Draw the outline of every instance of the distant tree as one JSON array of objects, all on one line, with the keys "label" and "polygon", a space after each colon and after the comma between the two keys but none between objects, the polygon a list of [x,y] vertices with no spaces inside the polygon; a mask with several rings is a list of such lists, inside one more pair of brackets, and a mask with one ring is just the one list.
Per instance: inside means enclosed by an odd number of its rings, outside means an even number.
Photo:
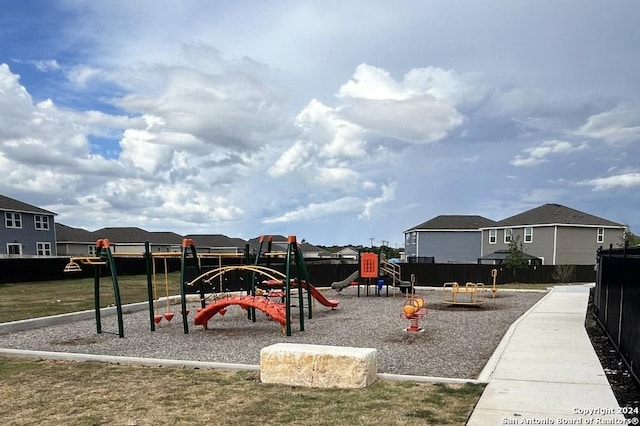
[{"label": "distant tree", "polygon": [[508,252],[509,252],[505,259],[504,264],[506,268],[512,270],[513,279],[515,282],[516,273],[517,269],[525,267],[528,263],[523,250],[523,245],[518,236],[509,242]]},{"label": "distant tree", "polygon": [[570,282],[575,276],[575,272],[576,268],[575,265],[556,265],[552,274],[552,278],[559,283],[563,283]]},{"label": "distant tree", "polygon": [[622,246],[626,243],[628,243],[628,246],[635,246],[640,245],[640,236],[637,235],[632,232],[631,231],[628,225],[627,224],[625,232],[622,237],[622,242],[618,245]]}]

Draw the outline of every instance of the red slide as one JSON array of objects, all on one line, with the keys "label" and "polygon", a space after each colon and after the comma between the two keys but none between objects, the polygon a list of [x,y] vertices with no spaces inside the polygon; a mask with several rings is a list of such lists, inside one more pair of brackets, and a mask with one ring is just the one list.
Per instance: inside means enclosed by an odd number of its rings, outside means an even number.
[{"label": "red slide", "polygon": [[206,330],[209,319],[216,314],[221,312],[227,307],[231,305],[238,305],[245,309],[251,307],[259,310],[265,313],[283,326],[286,324],[286,314],[285,307],[281,304],[274,303],[263,297],[247,296],[235,296],[217,300],[198,312],[194,319],[194,325],[202,325]]},{"label": "red slide", "polygon": [[335,300],[327,299],[317,288],[312,285],[302,281],[302,286],[307,289],[312,296],[321,304],[330,308],[334,309],[339,305],[339,300]]},{"label": "red slide", "polygon": [[[301,281],[302,287],[308,290],[312,297],[313,297],[321,304],[330,308],[334,309],[339,305],[339,300],[335,300],[327,299],[317,288],[310,284],[306,283],[306,281]],[[283,286],[283,280],[266,280],[262,283],[272,287],[279,286]],[[291,282],[292,286],[297,286],[297,281],[292,279]]]}]

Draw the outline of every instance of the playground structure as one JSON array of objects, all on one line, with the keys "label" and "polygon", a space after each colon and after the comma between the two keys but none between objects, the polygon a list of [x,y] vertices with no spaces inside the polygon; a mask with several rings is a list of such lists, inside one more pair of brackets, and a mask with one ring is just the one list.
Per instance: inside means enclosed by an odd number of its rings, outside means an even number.
[{"label": "playground structure", "polygon": [[423,298],[419,296],[411,295],[413,296],[408,297],[403,306],[403,312],[402,316],[409,320],[409,327],[406,328],[405,331],[410,332],[421,332],[425,330],[419,325],[419,320],[423,318],[427,313],[425,302]]},{"label": "playground structure", "polygon": [[484,292],[485,288],[483,283],[479,283],[467,282],[464,287],[460,286],[457,282],[445,282],[443,286],[442,297],[442,302],[451,305],[472,305],[474,306],[483,304],[485,300],[484,297]]},{"label": "playground structure", "polygon": [[381,251],[367,250],[361,250],[359,253],[359,269],[354,272],[343,280],[332,283],[331,288],[339,292],[352,285],[357,285],[358,298],[360,295],[360,287],[364,286],[366,295],[369,295],[370,286],[374,286],[374,294],[378,296],[382,294],[382,290],[386,285],[386,296],[389,296],[389,287],[400,289],[404,293],[414,294],[415,276],[411,275],[411,281],[403,281],[401,278],[401,265],[387,261],[386,257]]},{"label": "playground structure", "polygon": [[[485,292],[487,289],[482,282],[475,283],[473,282],[467,282],[463,288],[458,282],[444,282],[442,290],[442,302],[449,305],[464,305],[477,306],[483,304],[485,301]],[[496,285],[497,273],[497,269],[492,269],[491,272],[492,281],[492,286],[490,289],[492,294],[492,298],[495,298],[497,291]]]},{"label": "playground structure", "polygon": [[498,270],[494,268],[494,269],[491,270],[492,284],[491,290],[492,294],[492,298],[495,298],[497,291],[496,285],[497,275]]},{"label": "playground structure", "polygon": [[[94,276],[94,306],[97,334],[118,334],[119,338],[124,338],[123,316],[119,282],[114,258],[144,258],[146,274],[150,330],[155,332],[155,327],[163,318],[169,321],[175,316],[170,310],[170,300],[168,296],[169,291],[166,258],[181,257],[181,277],[185,271],[186,259],[185,240],[181,252],[151,253],[149,241],[145,243],[145,253],[113,253],[109,239],[97,239],[96,244],[96,251],[95,256],[73,256],[64,268],[64,272],[72,272],[81,271],[83,266],[89,266],[93,268]],[[101,318],[101,299],[100,288],[101,270],[103,266],[108,268],[111,278],[118,329],[117,333],[103,330]],[[164,271],[165,279],[166,310],[164,314],[157,314],[159,306],[155,266],[155,258],[162,258],[166,262]],[[184,304],[181,311],[183,315],[183,322],[186,328],[186,317],[188,313]]]},{"label": "playground structure", "polygon": [[[146,267],[150,330],[155,332],[155,326],[165,319],[170,322],[174,315],[170,310],[171,300],[169,293],[167,258],[180,256],[180,301],[183,326],[185,335],[189,330],[186,287],[196,287],[200,304],[194,323],[205,328],[208,320],[217,313],[224,315],[228,306],[237,305],[248,310],[248,318],[255,322],[256,318],[256,310],[262,311],[282,325],[284,334],[291,335],[292,301],[292,288],[297,290],[299,314],[299,330],[304,331],[304,313],[306,307],[309,319],[312,318],[312,298],[322,304],[333,309],[337,307],[338,301],[326,299],[317,289],[308,282],[308,275],[302,254],[297,245],[296,236],[288,236],[286,252],[271,252],[271,237],[269,237],[267,250],[263,252],[264,237],[260,237],[260,245],[253,265],[249,264],[248,245],[243,256],[244,261],[243,265],[219,266],[203,273],[201,263],[204,257],[218,257],[219,261],[224,254],[216,253],[198,254],[193,239],[183,239],[181,252],[151,253],[147,242],[144,253],[112,253],[109,241],[103,238],[96,242],[96,257],[72,257],[64,270],[70,272],[82,270],[80,265],[88,265],[94,268],[94,303],[97,333],[102,333],[100,306],[100,267],[107,266],[111,274],[117,318],[119,337],[124,337],[120,293],[114,257],[144,257]],[[245,282],[249,283],[246,295],[236,296],[222,295],[223,275],[233,271],[245,273]],[[165,313],[159,314],[159,295],[155,261],[156,257],[164,259]],[[267,264],[278,257],[283,258],[285,273],[281,272],[268,266],[259,265],[261,259],[267,258]],[[204,284],[213,285],[214,290],[214,302],[207,305]],[[219,279],[220,293],[215,292],[215,279]],[[261,283],[257,280],[257,276],[267,277]],[[266,295],[260,285],[265,285],[268,289]],[[279,297],[278,303],[273,301],[275,295]],[[188,274],[196,278],[187,279]],[[240,257],[236,253],[228,255]]]}]

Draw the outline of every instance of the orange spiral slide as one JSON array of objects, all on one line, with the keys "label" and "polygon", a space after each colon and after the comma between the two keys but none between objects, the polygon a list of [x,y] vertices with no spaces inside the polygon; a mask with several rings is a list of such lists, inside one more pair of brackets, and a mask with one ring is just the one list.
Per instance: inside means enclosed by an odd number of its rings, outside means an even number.
[{"label": "orange spiral slide", "polygon": [[252,296],[234,296],[217,300],[198,312],[194,319],[194,325],[202,325],[206,330],[209,319],[219,312],[222,316],[225,308],[231,305],[239,305],[244,309],[253,308],[257,309],[265,313],[283,326],[286,324],[286,312],[283,304],[275,303],[265,298]]}]

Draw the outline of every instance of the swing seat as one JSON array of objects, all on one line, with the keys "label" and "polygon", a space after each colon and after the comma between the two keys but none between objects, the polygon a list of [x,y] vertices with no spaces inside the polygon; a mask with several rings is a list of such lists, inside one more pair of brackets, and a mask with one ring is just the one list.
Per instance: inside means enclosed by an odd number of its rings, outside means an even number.
[{"label": "swing seat", "polygon": [[75,262],[71,261],[65,267],[63,271],[66,273],[67,272],[77,272],[82,270],[80,266],[80,265]]}]

